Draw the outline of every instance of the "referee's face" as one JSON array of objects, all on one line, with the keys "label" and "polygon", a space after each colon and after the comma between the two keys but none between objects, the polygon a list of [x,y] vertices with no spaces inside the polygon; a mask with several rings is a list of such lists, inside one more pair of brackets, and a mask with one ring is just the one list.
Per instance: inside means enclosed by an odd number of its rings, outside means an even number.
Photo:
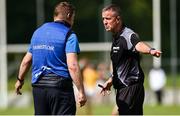
[{"label": "referee's face", "polygon": [[116,13],[111,10],[107,10],[107,11],[102,12],[102,18],[104,26],[106,30],[107,31],[115,33],[119,31],[118,29],[119,29],[121,22],[120,17],[115,14]]}]

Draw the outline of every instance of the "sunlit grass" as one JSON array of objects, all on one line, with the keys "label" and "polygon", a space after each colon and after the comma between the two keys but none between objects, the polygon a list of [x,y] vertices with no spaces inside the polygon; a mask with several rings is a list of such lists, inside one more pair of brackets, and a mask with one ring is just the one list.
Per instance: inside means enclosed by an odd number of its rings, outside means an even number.
[{"label": "sunlit grass", "polygon": [[[144,108],[144,115],[180,115],[180,106],[153,106],[145,105]],[[34,110],[32,105],[31,107],[21,108],[10,107],[7,109],[6,110],[0,109],[0,115],[32,115],[34,114]],[[93,105],[92,108],[92,115],[110,115],[113,107],[113,105],[109,105],[105,104],[107,105]],[[81,108],[77,107],[77,115],[86,115],[88,109],[85,108],[87,107],[83,107]]]}]

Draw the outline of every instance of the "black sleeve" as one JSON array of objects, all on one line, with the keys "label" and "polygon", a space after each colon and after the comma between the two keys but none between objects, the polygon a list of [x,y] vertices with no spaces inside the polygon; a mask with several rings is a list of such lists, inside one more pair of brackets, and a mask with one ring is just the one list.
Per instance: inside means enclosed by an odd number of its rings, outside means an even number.
[{"label": "black sleeve", "polygon": [[139,41],[140,43],[140,41],[139,37],[135,34],[132,34],[131,37],[131,39],[130,39],[133,46],[134,48]]}]

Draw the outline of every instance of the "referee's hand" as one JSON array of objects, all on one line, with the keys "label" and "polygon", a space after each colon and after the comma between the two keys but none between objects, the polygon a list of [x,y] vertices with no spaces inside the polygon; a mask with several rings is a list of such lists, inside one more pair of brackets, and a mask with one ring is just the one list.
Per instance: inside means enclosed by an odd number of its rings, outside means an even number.
[{"label": "referee's hand", "polygon": [[162,53],[160,50],[153,49],[152,51],[151,49],[149,53],[154,56],[156,57],[160,57]]},{"label": "referee's hand", "polygon": [[98,86],[102,89],[100,93],[104,96],[105,96],[107,92],[108,96],[111,92],[112,81],[111,83],[111,81],[107,81],[102,85],[98,84]]}]

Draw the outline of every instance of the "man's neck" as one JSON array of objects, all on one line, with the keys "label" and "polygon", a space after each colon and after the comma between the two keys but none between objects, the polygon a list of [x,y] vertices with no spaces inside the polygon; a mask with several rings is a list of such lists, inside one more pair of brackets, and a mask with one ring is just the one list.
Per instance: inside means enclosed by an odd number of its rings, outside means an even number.
[{"label": "man's neck", "polygon": [[122,33],[123,30],[125,26],[124,24],[120,25],[117,25],[117,27],[115,31],[114,30],[113,35],[116,35]]},{"label": "man's neck", "polygon": [[64,20],[54,20],[54,22],[58,22],[62,23],[68,27],[71,27],[70,23]]}]

